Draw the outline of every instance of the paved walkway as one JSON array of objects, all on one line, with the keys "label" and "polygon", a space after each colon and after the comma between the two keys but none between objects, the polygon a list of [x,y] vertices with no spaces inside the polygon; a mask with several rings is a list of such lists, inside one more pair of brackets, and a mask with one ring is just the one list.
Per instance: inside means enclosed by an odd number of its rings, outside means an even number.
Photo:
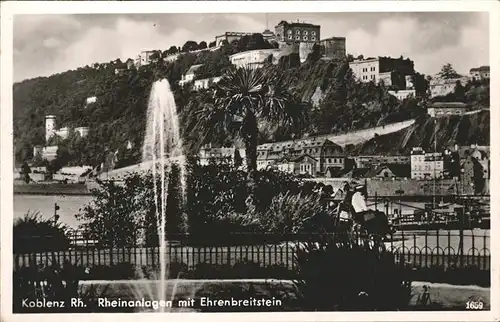
[{"label": "paved walkway", "polygon": [[[414,295],[410,302],[410,306],[415,307],[419,298],[421,298],[426,291],[423,286],[426,286],[432,303],[438,304],[442,308],[452,308],[456,309],[462,307],[465,309],[468,302],[482,303],[484,310],[490,310],[490,296],[491,289],[472,285],[453,285],[441,283],[432,283],[420,281],[413,281],[412,286]],[[264,296],[270,292],[276,291],[276,286],[278,286],[289,295],[296,293],[296,287],[292,280],[266,279],[227,279],[221,280],[201,279],[197,280],[179,279],[177,280],[167,280],[167,285],[166,290],[167,294],[173,294],[178,298],[182,298],[193,297],[196,292],[203,288],[209,289],[212,285],[230,284],[233,286],[240,284],[242,288],[251,284],[255,288],[256,296]],[[99,286],[105,287],[110,290],[109,297],[118,296],[124,298],[128,295],[137,297],[141,294],[147,295],[156,294],[155,290],[159,284],[156,280],[127,280],[111,281],[101,280],[99,281],[81,281],[80,283],[84,288],[93,286],[99,288]]]}]

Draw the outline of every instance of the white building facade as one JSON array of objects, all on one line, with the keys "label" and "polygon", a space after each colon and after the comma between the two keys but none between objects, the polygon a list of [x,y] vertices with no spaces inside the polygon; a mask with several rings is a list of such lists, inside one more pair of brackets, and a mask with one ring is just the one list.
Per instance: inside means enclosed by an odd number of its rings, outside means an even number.
[{"label": "white building facade", "polygon": [[203,64],[199,64],[195,65],[192,65],[185,74],[181,76],[181,80],[179,81],[179,85],[183,86],[185,84],[193,82],[193,81],[195,77],[196,70],[198,70],[202,65]]},{"label": "white building facade", "polygon": [[[54,136],[56,135],[63,139],[65,139],[68,137],[70,130],[68,127],[64,127],[59,129],[57,129],[56,122],[56,117],[53,115],[47,115],[45,118],[45,133],[46,143]],[[87,136],[89,132],[89,128],[87,127],[78,127],[74,129],[74,131],[79,133],[81,137],[83,137]]]},{"label": "white building facade", "polygon": [[281,49],[261,49],[259,50],[254,50],[237,53],[230,56],[230,60],[232,64],[239,68],[247,66],[250,67],[261,67],[267,58],[272,55],[273,57],[273,63],[277,61],[281,53]]},{"label": "white building facade", "polygon": [[45,118],[45,134],[46,142],[48,142],[50,138],[54,135],[55,135],[56,129],[56,117],[53,115],[47,115]]},{"label": "white building facade", "polygon": [[414,89],[410,89],[408,90],[399,90],[397,91],[389,90],[388,93],[396,98],[401,101],[411,97],[415,97],[416,93]]},{"label": "white building facade", "polygon": [[221,77],[211,77],[213,78],[198,79],[194,81],[193,88],[196,90],[205,89],[209,88],[212,84],[217,83],[221,80]]},{"label": "white building facade", "polygon": [[361,60],[356,60],[348,64],[357,79],[362,82],[367,82],[372,81],[378,83],[380,79],[379,58],[375,58],[371,59]]},{"label": "white building facade", "polygon": [[137,57],[135,61],[136,68],[137,67],[148,65],[153,61],[151,58],[155,51],[142,51]]},{"label": "white building facade", "polygon": [[458,82],[464,87],[470,79],[467,77],[461,77],[459,78],[446,79],[440,78],[433,78],[429,83],[430,96],[433,97],[441,96],[445,96],[454,92]]},{"label": "white building facade", "polygon": [[421,147],[417,147],[412,149],[410,158],[411,162],[411,179],[421,180],[425,180],[440,179],[444,178],[444,157],[442,153],[426,153]]},{"label": "white building facade", "polygon": [[225,148],[224,147],[220,148],[213,148],[209,145],[201,148],[199,152],[199,159],[200,165],[204,166],[205,165],[209,165],[211,161],[218,162],[229,162],[234,164],[235,160],[234,159],[237,149],[242,161],[242,165],[246,164],[244,160],[245,156],[245,149],[238,149],[233,147]]},{"label": "white building facade", "polygon": [[467,110],[467,106],[465,103],[457,102],[437,102],[430,105],[427,109],[428,115],[432,117],[443,117],[455,115],[463,115]]},{"label": "white building facade", "polygon": [[470,69],[470,77],[476,79],[476,80],[489,79],[490,77],[490,66],[480,66],[482,67],[474,68]]}]

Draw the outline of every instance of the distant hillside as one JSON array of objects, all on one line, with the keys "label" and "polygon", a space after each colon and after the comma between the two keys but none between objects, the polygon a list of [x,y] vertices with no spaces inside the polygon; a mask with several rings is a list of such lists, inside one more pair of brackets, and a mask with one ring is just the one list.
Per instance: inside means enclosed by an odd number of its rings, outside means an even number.
[{"label": "distant hillside", "polygon": [[453,116],[440,118],[424,117],[417,120],[416,123],[406,129],[389,134],[378,136],[364,143],[349,148],[355,154],[407,154],[411,151],[412,147],[420,146],[427,150],[433,151],[435,142],[438,150],[456,145],[463,146],[474,144],[483,145],[490,145],[490,113],[488,109],[474,114],[459,116]]},{"label": "distant hillside", "polygon": [[[124,63],[118,60],[100,64],[94,64],[48,77],[41,77],[14,84],[13,92],[14,142],[16,163],[33,160],[33,146],[45,144],[45,114],[56,114],[58,127],[89,126],[89,135],[85,139],[71,133],[68,139],[54,142],[60,146],[53,168],[69,165],[85,164],[95,166],[106,161],[118,151],[116,168],[138,163],[141,158],[141,149],[144,136],[147,106],[152,83],[159,78],[166,78],[170,81],[181,119],[181,128],[195,117],[196,107],[189,103],[197,100],[198,93],[189,85],[181,88],[176,84],[193,64],[204,64],[196,73],[195,78],[221,76],[231,65],[228,55],[251,49],[269,48],[270,44],[262,40],[262,35],[253,35],[239,43],[224,44],[216,51],[181,54],[176,61],[166,63],[161,59],[149,65],[123,71]],[[418,97],[399,101],[388,93],[388,87],[371,83],[358,83],[349,68],[350,55],[341,60],[323,60],[316,46],[305,63],[301,64],[297,52],[280,58],[274,66],[270,59],[265,67],[269,72],[279,74],[294,94],[311,105],[306,126],[299,135],[316,135],[347,132],[410,119],[424,117],[426,100],[424,94],[427,87],[424,75],[416,74],[414,81],[419,93]],[[293,136],[289,129],[264,124],[259,137],[259,143],[289,139]],[[467,89],[464,99],[485,102],[489,99],[489,85],[471,91]],[[235,142],[233,138],[226,136],[215,139],[214,145],[229,145]],[[185,142],[197,141],[201,136],[197,133],[182,133]],[[86,98],[96,96],[96,103],[86,104]],[[471,123],[469,131],[483,133]],[[129,141],[132,149],[127,149]]]}]

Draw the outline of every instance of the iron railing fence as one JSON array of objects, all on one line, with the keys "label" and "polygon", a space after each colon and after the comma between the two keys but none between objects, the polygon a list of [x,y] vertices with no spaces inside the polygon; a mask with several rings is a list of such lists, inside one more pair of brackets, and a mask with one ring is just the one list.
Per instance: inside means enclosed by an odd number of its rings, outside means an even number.
[{"label": "iron railing fence", "polygon": [[[201,263],[207,263],[219,265],[233,265],[239,262],[256,262],[263,266],[279,265],[294,270],[296,265],[294,257],[298,249],[308,243],[320,243],[325,234],[272,234],[244,233],[227,235],[214,240],[208,233],[204,241],[188,235],[171,235],[164,250],[167,263],[183,263],[191,270]],[[489,271],[491,266],[489,231],[476,232],[468,231],[462,233],[454,231],[420,231],[410,232],[402,231],[384,241],[385,249],[394,253],[396,261],[410,264],[416,269],[422,268],[441,267],[445,269],[473,267],[483,271]],[[68,248],[53,250],[49,249],[34,252],[28,251],[14,253],[14,270],[33,265],[48,265],[67,261],[71,263],[88,267],[116,265],[122,263],[155,268],[159,266],[160,249],[156,244],[143,246],[133,243],[126,245],[104,245],[95,240],[82,239],[86,234],[81,231],[74,231]],[[335,234],[327,234],[340,242],[349,241],[359,243],[366,243],[367,239],[361,236]],[[43,238],[37,243],[35,236],[29,236],[32,243],[37,244],[43,242]],[[209,244],[208,239],[213,239]]]}]

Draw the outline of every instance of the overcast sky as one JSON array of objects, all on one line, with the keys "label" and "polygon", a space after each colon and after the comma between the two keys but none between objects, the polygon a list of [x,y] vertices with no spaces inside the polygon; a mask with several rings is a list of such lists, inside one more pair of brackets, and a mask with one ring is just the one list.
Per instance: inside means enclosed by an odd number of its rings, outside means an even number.
[{"label": "overcast sky", "polygon": [[[40,76],[47,76],[96,62],[108,62],[117,58],[125,59],[135,57],[141,50],[154,49],[167,49],[172,45],[181,46],[188,40],[213,42],[215,36],[228,31],[261,32],[266,28],[266,14],[260,14],[104,14],[80,14],[76,15],[16,15],[14,21],[14,81]],[[417,71],[427,74],[436,74],[444,63],[450,62],[461,73],[467,73],[470,68],[489,64],[489,18],[487,13],[328,13],[284,14],[272,13],[268,15],[269,29],[274,30],[274,26],[281,20],[294,21],[298,20],[321,25],[321,38],[336,36],[346,37],[347,52],[354,55],[408,57],[414,60]]]}]

